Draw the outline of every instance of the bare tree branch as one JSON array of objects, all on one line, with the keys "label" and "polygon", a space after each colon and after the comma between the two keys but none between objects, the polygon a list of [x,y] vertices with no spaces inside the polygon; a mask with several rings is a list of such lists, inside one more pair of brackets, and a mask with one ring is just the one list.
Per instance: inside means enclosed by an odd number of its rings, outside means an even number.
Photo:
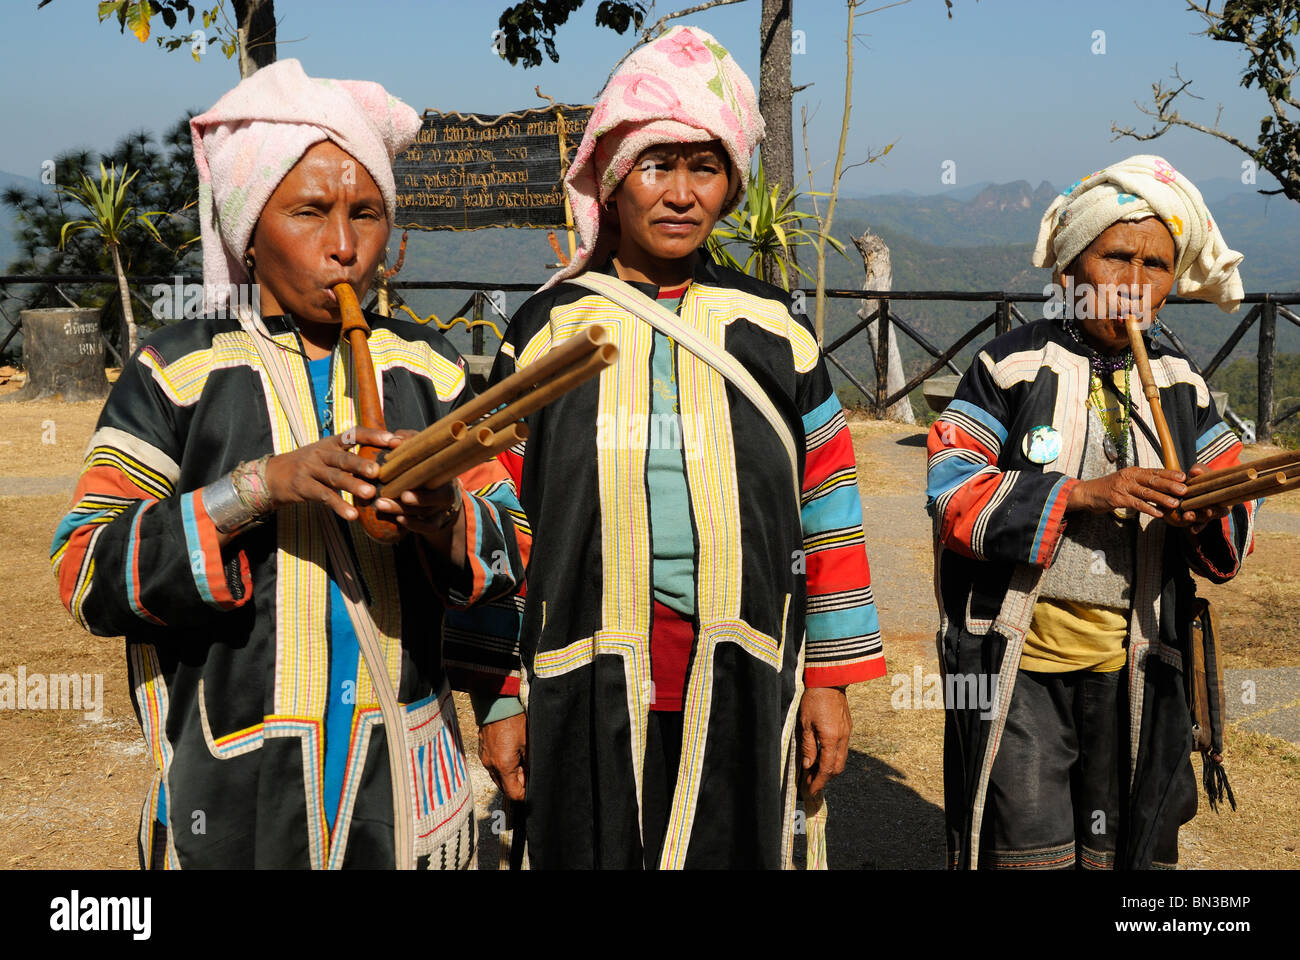
[{"label": "bare tree branch", "polygon": [[713,7],[741,2],[743,0],[708,0],[708,1],[664,16],[657,21],[649,28],[643,32],[642,39],[643,43],[655,38],[661,33],[664,26],[668,21],[690,15]]},{"label": "bare tree branch", "polygon": [[649,28],[642,32],[640,39],[620,57],[608,74],[602,88],[607,85],[624,61],[639,48],[657,37],[663,32],[663,27],[668,21],[693,14],[713,7],[743,2],[743,0],[708,0],[708,2],[680,10],[662,17]]}]

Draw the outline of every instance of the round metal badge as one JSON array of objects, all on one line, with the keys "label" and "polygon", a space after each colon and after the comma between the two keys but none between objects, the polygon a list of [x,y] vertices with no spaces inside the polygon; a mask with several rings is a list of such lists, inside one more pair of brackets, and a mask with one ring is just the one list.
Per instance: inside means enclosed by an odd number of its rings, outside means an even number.
[{"label": "round metal badge", "polygon": [[1053,427],[1049,425],[1043,425],[1032,428],[1024,437],[1022,443],[1022,450],[1027,459],[1033,463],[1043,465],[1053,462],[1060,456],[1062,449],[1062,441],[1060,433]]}]

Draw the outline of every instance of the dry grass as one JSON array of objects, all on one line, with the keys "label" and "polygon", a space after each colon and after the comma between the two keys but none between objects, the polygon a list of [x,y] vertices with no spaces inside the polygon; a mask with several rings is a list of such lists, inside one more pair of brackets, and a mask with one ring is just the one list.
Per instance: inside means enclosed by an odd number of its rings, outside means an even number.
[{"label": "dry grass", "polygon": [[1245,562],[1239,575],[1227,584],[1215,585],[1198,580],[1198,592],[1212,602],[1218,614],[1224,647],[1224,668],[1300,666],[1300,594],[1297,573],[1300,568],[1300,538],[1287,534],[1257,534],[1255,551]]},{"label": "dry grass", "polygon": [[[60,497],[0,497],[0,518],[6,566],[0,585],[0,672],[102,673],[105,692],[103,720],[97,724],[72,711],[0,712],[0,868],[118,868],[135,866],[137,817],[151,769],[129,701],[121,640],[92,637],[79,628],[60,605],[47,559],[50,536],[67,503]],[[830,858],[836,867],[940,868],[943,861],[942,794],[942,711],[930,709],[893,709],[891,680],[881,679],[849,690],[855,724],[848,770],[828,791]],[[1191,867],[1300,868],[1300,747],[1234,726],[1227,733],[1228,768],[1240,807],[1212,814],[1205,807],[1181,835],[1183,864]],[[1300,592],[1294,588],[1300,563],[1300,537],[1273,534],[1259,536],[1257,550],[1236,582],[1205,589],[1220,609],[1228,667],[1295,665],[1300,662]],[[75,473],[98,412],[94,404],[0,404],[10,448],[0,447],[0,477],[58,476]],[[897,441],[918,433],[917,428],[854,419],[851,430],[868,505],[872,495],[916,494],[923,482],[924,450]],[[932,634],[917,629],[913,607],[931,597],[929,544],[908,545],[907,583],[916,580],[914,596],[881,599],[890,675],[937,669]],[[56,424],[56,444],[40,443],[45,420]],[[872,537],[883,542],[892,535],[885,517]],[[472,759],[476,748],[471,723],[465,742]],[[482,816],[492,796],[482,789],[479,807]],[[479,768],[475,787],[486,783]]]}]

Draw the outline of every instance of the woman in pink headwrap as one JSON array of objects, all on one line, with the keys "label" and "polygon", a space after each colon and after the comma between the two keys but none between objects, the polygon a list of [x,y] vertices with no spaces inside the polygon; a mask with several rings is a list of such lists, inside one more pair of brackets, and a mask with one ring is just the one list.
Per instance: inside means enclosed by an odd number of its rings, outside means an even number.
[{"label": "woman in pink headwrap", "polygon": [[356,443],[386,447],[455,409],[468,395],[462,360],[436,330],[371,314],[369,343],[388,430],[358,428],[352,352],[339,338],[340,318],[333,285],[346,280],[363,298],[383,255],[396,205],[391,158],[413,140],[421,119],[377,84],[308,78],[294,59],[260,69],[193,122],[208,313],[157,332],[127,364],[100,418],[69,513],[56,530],[52,555],[64,602],[75,618],[96,635],[126,635],[132,697],[156,770],[140,823],[140,856],[144,867],[465,866],[474,854],[473,806],[449,684],[454,664],[495,694],[510,677],[481,652],[494,624],[508,623],[497,644],[514,640],[509,610],[484,619],[461,609],[514,592],[522,578],[523,560],[506,510],[519,508],[508,483],[484,471],[459,483],[377,504],[412,534],[387,547],[362,534],[353,499],[375,497],[376,466],[353,453]]},{"label": "woman in pink headwrap", "polygon": [[[727,51],[703,31],[680,26],[635,52],[614,75],[594,110],[566,184],[582,241],[576,259],[517,311],[492,373],[498,380],[593,323],[606,327],[621,353],[616,366],[529,419],[530,440],[502,457],[515,480],[538,548],[531,569],[520,649],[527,680],[527,782],[529,856],[535,867],[778,867],[788,862],[796,826],[795,786],[814,797],[844,766],[851,723],[844,686],[885,673],[870,583],[851,442],[813,334],[785,291],[716,264],[703,247],[717,220],[736,205],[746,186],[753,149],[764,133],[752,86]],[[643,303],[637,310],[565,281],[612,283],[675,313],[676,334],[661,332]]]}]

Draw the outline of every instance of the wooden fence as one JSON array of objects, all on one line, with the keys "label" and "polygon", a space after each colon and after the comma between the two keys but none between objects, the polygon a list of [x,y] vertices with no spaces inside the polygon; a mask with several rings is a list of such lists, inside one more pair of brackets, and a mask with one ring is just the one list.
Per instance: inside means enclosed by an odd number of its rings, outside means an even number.
[{"label": "wooden fence", "polygon": [[[872,404],[876,411],[885,411],[945,367],[958,375],[963,371],[952,361],[962,350],[991,328],[991,336],[1009,332],[1014,325],[1030,322],[1017,304],[1047,302],[1045,294],[998,291],[883,291],[836,289],[824,291],[827,298],[879,301],[878,309],[823,346],[825,356]],[[1300,328],[1300,293],[1248,293],[1242,301],[1250,307],[1204,369],[1188,358],[1207,383],[1253,325],[1258,324],[1258,396],[1256,440],[1271,443],[1275,426],[1300,412],[1300,402],[1275,413],[1274,381],[1276,354],[1276,327],[1279,316]],[[429,280],[389,280],[388,289],[399,299],[403,290],[465,290],[471,295],[450,320],[436,323],[443,330],[463,322],[472,337],[471,370],[484,372],[490,358],[484,349],[485,329],[498,329],[490,313],[504,323],[505,314],[494,293],[535,291],[536,284]],[[962,332],[950,345],[940,348],[920,333],[891,304],[911,301],[992,303],[992,312]],[[891,328],[896,328],[933,358],[933,362],[892,394],[887,389],[888,342]],[[876,322],[874,386],[870,387],[835,354]],[[117,282],[112,275],[0,275],[0,292],[10,286],[51,285],[72,306],[63,285]],[[150,305],[137,288],[201,282],[197,277],[139,276],[129,278],[133,297],[148,310]],[[1161,329],[1178,351],[1189,354],[1175,330],[1162,320]],[[18,331],[19,323],[6,315],[10,328],[0,342],[0,355]],[[1167,303],[1211,306],[1200,300],[1171,296]],[[811,301],[816,292],[806,288],[805,297]],[[433,318],[412,314],[418,321],[428,322]],[[120,363],[118,353],[105,338],[106,344]]]}]

